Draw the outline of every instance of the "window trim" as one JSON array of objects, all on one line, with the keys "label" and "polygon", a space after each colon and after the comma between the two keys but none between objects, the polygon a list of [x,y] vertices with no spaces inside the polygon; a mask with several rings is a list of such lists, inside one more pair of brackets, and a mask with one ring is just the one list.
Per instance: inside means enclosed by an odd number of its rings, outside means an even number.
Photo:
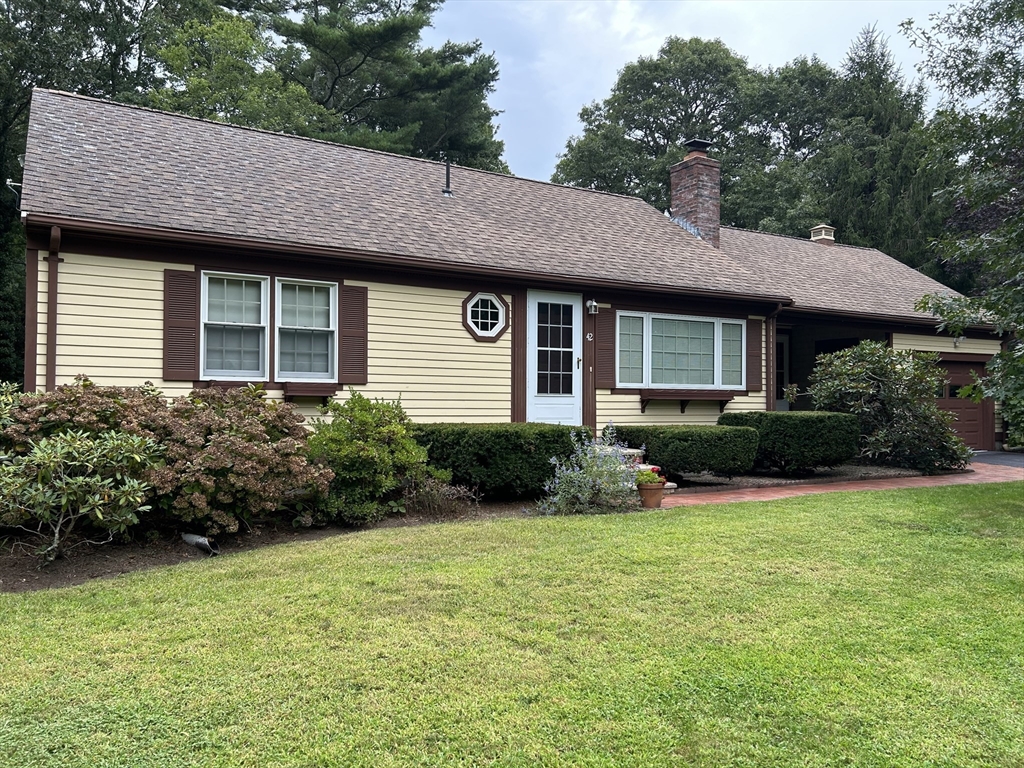
[{"label": "window trim", "polygon": [[[462,323],[467,332],[477,341],[491,343],[498,341],[508,329],[510,324],[510,309],[508,303],[501,294],[488,291],[474,291],[465,298],[462,304]],[[472,303],[481,298],[491,299],[499,309],[499,324],[489,332],[481,332],[470,320],[470,314]]]},{"label": "window trim", "polygon": [[[281,277],[275,277],[274,340],[274,370],[277,382],[316,383],[338,383],[339,338],[338,320],[339,312],[338,297],[339,291],[337,282]],[[280,331],[295,328],[294,326],[283,326],[281,321],[282,309],[282,288],[284,284],[310,285],[316,287],[325,287],[330,289],[331,304],[329,314],[330,326],[319,330],[329,330],[333,335],[332,356],[330,370],[327,375],[304,376],[295,372],[283,373],[280,362]]]},{"label": "window trim", "polygon": [[[614,360],[616,389],[645,389],[676,390],[683,392],[690,390],[708,390],[741,391],[746,389],[747,360],[746,358],[747,324],[743,319],[670,314],[661,312],[644,312],[619,309],[616,313],[615,326],[615,356]],[[651,358],[651,335],[653,319],[663,319],[714,323],[714,383],[709,385],[652,383]],[[626,382],[621,379],[620,350],[621,317],[640,317],[643,321],[643,382]],[[739,326],[741,330],[740,341],[741,357],[740,383],[733,385],[722,384],[723,343],[722,324],[730,324]]]},{"label": "window trim", "polygon": [[[200,345],[200,379],[210,381],[267,382],[271,380],[269,347],[271,330],[269,321],[270,307],[269,276],[204,270],[201,273],[199,341]],[[263,372],[237,372],[209,370],[206,363],[207,341],[206,329],[208,325],[225,325],[225,323],[213,323],[208,318],[209,278],[217,278],[260,281],[261,287],[261,324],[257,326],[252,324],[230,324],[245,327],[262,327],[264,331],[264,340],[262,353]]]}]

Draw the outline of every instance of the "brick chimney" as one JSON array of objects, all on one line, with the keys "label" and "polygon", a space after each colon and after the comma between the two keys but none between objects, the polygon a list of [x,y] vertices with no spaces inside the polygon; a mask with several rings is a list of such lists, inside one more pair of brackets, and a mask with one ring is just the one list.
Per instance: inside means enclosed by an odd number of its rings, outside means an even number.
[{"label": "brick chimney", "polygon": [[830,246],[835,244],[834,234],[835,228],[823,223],[812,227],[810,238],[812,242],[816,242],[823,245]]},{"label": "brick chimney", "polygon": [[685,142],[688,152],[684,159],[670,168],[671,208],[671,217],[685,228],[715,247],[719,248],[720,214],[720,162],[708,157],[707,152],[712,142],[699,139],[692,139]]}]

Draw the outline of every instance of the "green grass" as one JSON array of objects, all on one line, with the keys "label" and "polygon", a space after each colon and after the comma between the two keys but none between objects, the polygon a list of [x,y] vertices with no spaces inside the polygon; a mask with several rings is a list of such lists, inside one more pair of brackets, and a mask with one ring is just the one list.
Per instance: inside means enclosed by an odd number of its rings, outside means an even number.
[{"label": "green grass", "polygon": [[0,765],[21,766],[585,766],[957,766],[1024,765],[1024,483],[885,492],[816,495],[776,502],[695,507],[622,516],[508,520],[371,531],[183,565],[47,593],[0,596]]}]

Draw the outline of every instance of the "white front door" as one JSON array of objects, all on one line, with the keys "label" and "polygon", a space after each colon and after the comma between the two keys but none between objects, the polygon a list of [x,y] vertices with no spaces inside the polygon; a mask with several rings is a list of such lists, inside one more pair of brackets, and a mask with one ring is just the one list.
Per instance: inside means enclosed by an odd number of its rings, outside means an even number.
[{"label": "white front door", "polygon": [[578,425],[582,424],[582,295],[529,291],[527,305],[527,421]]}]

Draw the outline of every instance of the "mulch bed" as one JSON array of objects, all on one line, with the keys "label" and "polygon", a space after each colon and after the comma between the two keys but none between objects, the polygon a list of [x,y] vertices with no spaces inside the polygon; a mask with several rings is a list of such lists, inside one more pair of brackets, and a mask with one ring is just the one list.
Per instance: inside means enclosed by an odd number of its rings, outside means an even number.
[{"label": "mulch bed", "polygon": [[[23,592],[71,586],[99,578],[112,578],[125,573],[205,559],[210,556],[182,542],[179,534],[163,534],[152,542],[144,537],[137,541],[99,545],[82,544],[73,548],[64,556],[40,569],[38,559],[32,554],[35,544],[31,539],[0,538],[0,592]],[[336,526],[312,529],[294,528],[290,526],[259,526],[250,531],[217,538],[221,556],[289,542],[315,540],[352,533],[353,529]],[[534,503],[481,503],[462,519],[491,519],[529,516]],[[400,527],[427,524],[438,520],[407,515],[382,521],[378,527]]]},{"label": "mulch bed", "polygon": [[[166,534],[152,541],[147,539],[121,544],[115,543],[97,546],[82,544],[43,568],[39,568],[39,560],[32,554],[33,544],[26,540],[0,538],[0,592],[22,592],[76,585],[98,578],[112,578],[125,573],[203,559],[209,556],[184,543],[178,534]],[[679,478],[678,494],[703,493],[749,488],[921,476],[917,471],[853,465],[845,465],[837,468],[821,468],[809,477],[790,478],[764,473],[727,478],[706,474],[686,475]],[[352,529],[337,527],[298,529],[287,526],[261,526],[248,531],[218,539],[221,556],[288,542],[316,540],[351,533]],[[533,502],[481,503],[461,520],[487,520],[530,516],[536,506]],[[402,527],[435,523],[437,519],[406,515],[385,520],[378,527]]]}]

